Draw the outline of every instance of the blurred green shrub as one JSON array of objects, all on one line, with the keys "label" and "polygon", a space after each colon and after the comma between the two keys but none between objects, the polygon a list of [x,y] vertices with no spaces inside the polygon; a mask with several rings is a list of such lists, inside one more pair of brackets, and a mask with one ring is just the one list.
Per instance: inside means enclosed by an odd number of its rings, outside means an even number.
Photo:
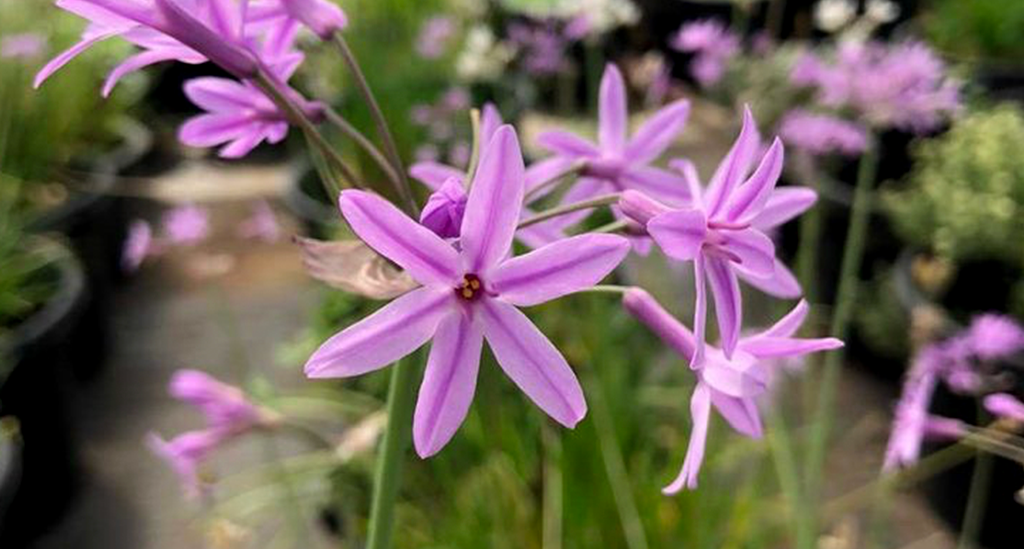
[{"label": "blurred green shrub", "polygon": [[964,57],[1014,62],[1019,64],[1024,56],[1024,43],[1021,39],[1021,31],[1024,27],[1024,2],[1001,0],[933,0],[929,10],[923,19],[926,34],[935,45],[946,52]]},{"label": "blurred green shrub", "polygon": [[937,138],[918,142],[913,148],[914,168],[904,181],[905,189],[888,189],[883,195],[883,204],[898,234],[909,243],[926,249],[954,262],[993,259],[1017,266],[1024,264],[1024,186],[1024,113],[1015,106],[1005,104],[972,112],[954,123],[949,132]]}]

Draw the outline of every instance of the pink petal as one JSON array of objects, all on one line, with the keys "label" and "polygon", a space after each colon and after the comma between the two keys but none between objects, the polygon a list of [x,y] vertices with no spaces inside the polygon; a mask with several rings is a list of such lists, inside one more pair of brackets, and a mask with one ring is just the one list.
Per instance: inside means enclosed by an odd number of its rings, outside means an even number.
[{"label": "pink petal", "polygon": [[236,139],[250,131],[253,122],[245,113],[232,113],[230,114],[204,114],[193,117],[186,121],[179,130],[178,135],[179,140],[187,145],[195,147],[206,147],[216,145]]},{"label": "pink petal", "polygon": [[501,114],[493,103],[488,102],[484,104],[481,112],[480,127],[480,140],[481,144],[489,143],[496,131],[503,123]]},{"label": "pink petal", "polygon": [[702,212],[698,210],[675,210],[654,217],[647,225],[648,232],[663,251],[671,258],[685,261],[694,259],[699,253],[707,235],[707,224]]},{"label": "pink petal", "polygon": [[571,133],[560,130],[552,130],[541,133],[537,139],[537,144],[541,147],[550,151],[553,153],[573,158],[588,157],[596,157],[600,155],[600,150],[591,143]]},{"label": "pink petal", "polygon": [[473,322],[469,314],[451,314],[441,321],[435,333],[423,380],[420,388],[414,416],[413,438],[416,450],[421,458],[427,458],[437,453],[453,436],[466,417],[474,395],[483,341],[483,334],[478,324]]},{"label": "pink petal", "polygon": [[701,370],[701,379],[715,392],[735,397],[745,398],[754,397],[764,393],[767,385],[767,373],[757,362],[756,358],[750,354],[741,352],[734,355],[734,361],[724,364],[709,358],[707,366]]},{"label": "pink petal", "polygon": [[177,59],[177,55],[175,51],[157,50],[153,50],[142,52],[127,58],[115,67],[108,75],[104,83],[101,93],[102,97],[107,97],[122,77],[130,73],[141,69],[153,64]]},{"label": "pink petal", "polygon": [[358,375],[384,367],[405,356],[421,346],[434,335],[439,323],[446,314],[460,314],[453,306],[454,293],[448,288],[418,288],[396,299],[371,315],[348,327],[328,340],[310,357],[305,366],[305,374],[311,378],[348,377]]},{"label": "pink petal", "polygon": [[1006,393],[997,393],[986,396],[984,400],[984,406],[989,412],[998,417],[1007,418],[1019,422],[1024,422],[1024,404],[1015,397]]},{"label": "pink petal", "polygon": [[520,215],[524,191],[524,164],[515,131],[511,126],[505,125],[498,129],[490,143],[484,150],[470,190],[460,235],[463,254],[468,272],[482,274],[506,256],[510,249]]},{"label": "pink petal", "polygon": [[80,41],[58,55],[46,64],[36,75],[33,82],[33,88],[39,88],[45,80],[69,62],[75,57],[93,45],[97,43],[120,33],[121,29],[115,29],[84,38]]},{"label": "pink petal", "polygon": [[513,306],[498,300],[488,299],[478,309],[485,337],[503,371],[532,401],[554,419],[566,427],[572,428],[585,416],[587,408],[582,390],[575,375],[562,355],[525,315]]},{"label": "pink petal", "polygon": [[749,172],[752,163],[760,145],[760,137],[753,116],[748,107],[745,106],[743,124],[740,134],[727,155],[722,161],[710,181],[704,202],[709,212],[709,217],[714,217],[725,204],[736,187]]},{"label": "pink petal", "polygon": [[[539,185],[550,182],[563,176],[574,166],[575,160],[559,156],[555,156],[547,159],[536,162],[532,164],[526,169],[524,178],[526,192],[529,192]],[[556,185],[548,185],[546,189],[542,190],[531,196],[531,200],[535,200],[547,195],[552,190],[556,188]]]},{"label": "pink petal", "polygon": [[620,179],[627,188],[638,190],[678,207],[688,203],[691,197],[691,192],[684,178],[672,172],[649,166],[635,166],[626,170],[621,174]]},{"label": "pink petal", "polygon": [[799,282],[793,273],[786,265],[776,258],[774,262],[774,269],[771,276],[765,277],[753,273],[738,264],[734,264],[733,267],[739,277],[752,286],[769,295],[784,299],[793,299],[802,296],[802,289]]},{"label": "pink petal", "polygon": [[699,254],[695,257],[694,266],[695,289],[694,324],[694,335],[696,346],[690,365],[690,369],[697,369],[703,366],[706,350],[706,318],[707,314],[706,263],[703,254]]},{"label": "pink petal", "polygon": [[665,151],[672,142],[683,129],[687,121],[690,109],[689,100],[681,99],[661,109],[641,125],[630,141],[626,149],[625,155],[632,163],[645,164],[655,159]]},{"label": "pink petal", "polygon": [[757,335],[768,337],[789,337],[794,336],[804,322],[809,311],[809,305],[806,300],[802,299],[792,310],[768,329]]},{"label": "pink petal", "polygon": [[710,392],[707,387],[702,384],[697,384],[691,397],[690,407],[693,424],[687,451],[683,466],[677,478],[668,486],[661,491],[666,495],[673,495],[685,488],[692,489],[697,488],[697,479],[704,455],[709,421],[711,403]]},{"label": "pink petal", "polygon": [[620,154],[624,151],[626,138],[628,119],[626,91],[622,75],[618,68],[613,64],[609,63],[606,68],[600,84],[599,97],[599,142],[601,149],[607,153]]},{"label": "pink petal", "polygon": [[266,137],[265,132],[257,126],[235,139],[219,150],[218,155],[222,158],[231,159],[242,158],[250,152],[262,142]]},{"label": "pink petal", "polygon": [[617,267],[629,252],[630,245],[627,240],[617,235],[601,234],[584,234],[559,241],[529,253],[506,261],[496,268],[489,281],[502,300],[521,306],[536,305],[593,286]]},{"label": "pink petal", "polygon": [[669,161],[669,167],[681,174],[689,191],[689,196],[694,208],[703,208],[703,188],[697,171],[695,165],[689,160],[680,158]]},{"label": "pink petal", "polygon": [[783,224],[801,214],[812,206],[817,201],[817,194],[814,190],[807,187],[782,187],[774,190],[761,211],[752,221],[752,225],[759,230],[765,231]]},{"label": "pink petal", "polygon": [[766,278],[774,274],[775,259],[774,252],[774,244],[771,239],[756,229],[747,229],[738,231],[722,231],[722,237],[724,242],[721,246],[736,256],[739,260],[739,264],[751,275]]},{"label": "pink petal", "polygon": [[185,94],[192,102],[208,111],[235,113],[243,109],[253,108],[253,90],[234,80],[216,77],[200,77],[186,81],[183,88]]},{"label": "pink petal", "polygon": [[799,356],[811,353],[836,349],[843,347],[843,342],[835,338],[806,339],[782,337],[757,337],[742,341],[740,347],[745,351],[761,359]]},{"label": "pink petal", "polygon": [[449,244],[429,230],[408,217],[389,202],[378,196],[364,191],[347,190],[342,192],[339,201],[342,214],[356,235],[376,251],[402,267],[416,280],[422,284],[439,284],[453,287],[462,274],[458,269],[458,254]]},{"label": "pink petal", "polygon": [[753,399],[738,398],[719,393],[712,392],[711,397],[712,403],[718,411],[735,430],[744,435],[753,438],[761,438],[763,434],[763,428],[758,409]]},{"label": "pink petal", "polygon": [[738,342],[741,325],[742,309],[742,298],[736,276],[727,262],[715,257],[708,257],[707,262],[707,273],[715,303],[715,309],[717,321],[722,342],[722,349],[727,358],[731,358]]},{"label": "pink petal", "polygon": [[728,220],[735,223],[746,223],[751,221],[760,213],[775,187],[782,170],[784,159],[784,152],[782,142],[776,137],[760,164],[751,177],[734,192],[727,203],[725,215]]},{"label": "pink petal", "polygon": [[439,190],[444,183],[449,179],[454,177],[462,181],[465,177],[465,172],[456,168],[435,162],[417,162],[409,168],[410,175],[424,184],[433,191]]}]

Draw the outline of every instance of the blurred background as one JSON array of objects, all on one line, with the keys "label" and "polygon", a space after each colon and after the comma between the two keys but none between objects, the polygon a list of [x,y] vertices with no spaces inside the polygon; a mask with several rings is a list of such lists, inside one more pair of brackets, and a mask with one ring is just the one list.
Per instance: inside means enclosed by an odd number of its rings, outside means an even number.
[{"label": "blurred background", "polygon": [[[782,364],[766,406],[765,439],[742,439],[715,418],[699,490],[665,498],[660,491],[681,464],[689,431],[690,377],[681,361],[624,312],[615,297],[571,297],[530,311],[575,368],[592,404],[588,419],[572,432],[559,429],[516,393],[487,353],[470,417],[448,447],[429,462],[409,456],[399,497],[397,548],[795,548],[802,521],[815,520],[822,533],[812,543],[819,548],[1023,548],[1022,465],[999,456],[959,460],[888,485],[878,481],[904,373],[920,348],[949,337],[984,312],[1024,319],[1024,0],[338,0],[351,19],[346,35],[385,111],[403,159],[467,165],[472,150],[469,109],[490,100],[519,132],[529,159],[542,157],[532,138],[555,125],[595,135],[597,84],[608,61],[624,70],[636,120],[678,97],[693,102],[688,127],[667,156],[691,158],[706,181],[738,132],[741,106],[749,103],[764,135],[781,134],[787,146],[786,183],[813,186],[821,198],[804,220],[787,225],[777,236],[779,253],[797,273],[814,308],[809,333],[824,333],[835,294],[855,182],[872,138],[877,175],[857,296],[818,499],[794,496],[794,457],[804,454],[821,360]],[[78,40],[84,24],[46,0],[0,0],[0,548],[150,549],[282,547],[362,547],[388,371],[351,380],[307,381],[301,365],[323,340],[380,305],[311,279],[293,234],[326,239],[345,235],[340,216],[325,195],[298,131],[237,161],[179,143],[178,127],[200,111],[181,92],[190,77],[225,74],[210,65],[163,64],[125,77],[107,99],[99,94],[105,75],[133,46],[116,40],[102,42],[33,91],[33,76],[49,59]],[[203,465],[200,477],[213,488],[197,498],[184,494],[174,471],[144,443],[149,432],[169,436],[199,425],[201,416],[167,395],[168,380],[181,367],[206,371],[302,427],[287,433],[254,432],[223,447]],[[309,37],[306,60],[292,82],[299,90],[328,102],[369,135],[372,121],[335,51]],[[655,255],[629,259],[619,282],[645,285],[684,320],[692,314],[692,276]],[[980,426],[988,422],[977,392],[953,385],[938,387],[930,411]],[[878,67],[853,74],[865,97],[831,97],[852,43],[871,48]],[[979,376],[1005,393],[1023,395],[1019,352],[987,362]],[[749,325],[766,325],[789,308],[745,290]],[[330,136],[367,181],[382,178],[375,164],[342,136]],[[907,75],[921,89],[893,101],[880,88]],[[939,454],[953,442],[926,443],[923,456]],[[704,24],[704,34],[680,32]]]}]

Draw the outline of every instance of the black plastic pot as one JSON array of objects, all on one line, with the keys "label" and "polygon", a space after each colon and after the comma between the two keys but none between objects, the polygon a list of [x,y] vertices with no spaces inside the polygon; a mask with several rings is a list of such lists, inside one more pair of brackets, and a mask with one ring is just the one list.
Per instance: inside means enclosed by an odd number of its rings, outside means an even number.
[{"label": "black plastic pot", "polygon": [[291,174],[290,183],[284,198],[284,202],[291,211],[301,222],[304,233],[308,236],[321,239],[330,237],[340,224],[341,220],[340,212],[325,193],[319,177],[315,170],[308,163],[301,162],[294,165]]},{"label": "black plastic pot", "polygon": [[7,358],[10,370],[0,384],[0,415],[16,418],[21,442],[19,455],[12,460],[20,465],[20,478],[15,488],[9,488],[6,483],[0,493],[11,499],[0,519],[0,547],[9,548],[23,547],[60,518],[74,494],[77,482],[76,449],[70,413],[72,393],[71,366],[77,358],[73,343],[89,305],[89,289],[82,265],[67,246],[48,239],[43,245],[56,254],[57,290],[45,305],[13,330],[10,338],[2,343],[0,353]]},{"label": "black plastic pot", "polygon": [[985,91],[988,96],[997,101],[1014,101],[1024,106],[1024,65],[1016,64],[996,64],[982,62],[975,71],[975,80]]}]

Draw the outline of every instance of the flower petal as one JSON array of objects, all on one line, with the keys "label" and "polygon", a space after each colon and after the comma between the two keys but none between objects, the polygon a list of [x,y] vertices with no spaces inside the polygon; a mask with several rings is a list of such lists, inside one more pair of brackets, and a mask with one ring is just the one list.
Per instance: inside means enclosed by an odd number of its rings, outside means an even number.
[{"label": "flower petal", "polygon": [[743,341],[739,346],[745,351],[761,359],[799,356],[815,352],[837,349],[844,346],[843,342],[835,338],[806,339],[782,337],[755,337]]},{"label": "flower petal", "polygon": [[794,335],[802,325],[809,311],[809,305],[806,300],[802,299],[792,310],[768,329],[757,335],[767,337],[790,337]]},{"label": "flower petal", "polygon": [[515,131],[511,126],[505,125],[498,129],[490,143],[484,150],[470,190],[460,234],[463,253],[468,271],[480,275],[508,255],[520,215],[524,192],[524,164]]},{"label": "flower petal", "polygon": [[305,366],[305,374],[311,378],[350,377],[381,368],[405,356],[421,346],[434,334],[439,323],[446,314],[459,314],[453,305],[454,294],[448,288],[418,288],[398,298],[369,316],[352,325],[330,338],[310,357]]},{"label": "flower petal", "polygon": [[784,299],[793,299],[802,296],[802,289],[799,282],[789,268],[776,257],[772,276],[766,277],[755,274],[745,269],[743,265],[734,264],[733,267],[739,277],[752,286],[769,295]]},{"label": "flower petal", "polygon": [[538,406],[554,419],[566,427],[572,428],[585,416],[587,408],[582,390],[575,375],[562,355],[525,315],[513,306],[498,300],[488,299],[478,309],[485,336],[501,368],[522,391]]},{"label": "flower petal", "polygon": [[713,218],[725,205],[728,199],[736,187],[749,172],[752,163],[760,145],[760,137],[753,116],[748,107],[744,108],[743,124],[740,134],[727,155],[718,166],[708,186],[704,201],[708,212],[708,216]]},{"label": "flower petal", "polygon": [[783,224],[801,214],[812,206],[817,201],[817,194],[813,189],[806,187],[787,186],[787,187],[776,188],[767,201],[763,209],[752,221],[752,226],[760,230],[765,231]]},{"label": "flower petal", "polygon": [[513,258],[501,264],[490,278],[491,289],[497,292],[501,299],[519,306],[530,306],[545,302],[589,287],[597,283],[617,267],[629,252],[630,244],[626,239],[616,235],[604,234],[584,234],[561,240],[524,255]]},{"label": "flower petal", "polygon": [[481,144],[489,143],[496,131],[503,123],[501,114],[493,103],[488,102],[483,105],[481,113],[480,126],[480,140]]},{"label": "flower petal", "polygon": [[747,399],[735,397],[719,393],[712,392],[711,397],[712,403],[718,411],[737,432],[752,438],[761,438],[763,434],[763,427],[757,406],[753,399]]},{"label": "flower petal", "polygon": [[679,207],[689,203],[691,196],[691,192],[684,178],[672,172],[651,166],[635,166],[629,168],[622,173],[619,178],[627,188],[641,191],[674,206]]},{"label": "flower petal", "polygon": [[781,141],[776,137],[753,175],[730,196],[725,211],[726,218],[735,223],[746,223],[752,221],[760,212],[771,195],[780,176],[784,161],[784,149]]},{"label": "flower petal", "polygon": [[713,391],[736,397],[745,398],[754,397],[764,393],[767,385],[767,374],[763,367],[757,363],[757,359],[753,355],[741,351],[733,355],[733,360],[725,363],[709,359],[708,365],[701,370],[701,378]]},{"label": "flower petal", "polygon": [[265,131],[258,125],[238,137],[219,150],[218,155],[223,158],[232,159],[244,157],[262,142],[266,137]]},{"label": "flower petal", "polygon": [[[562,177],[569,172],[575,164],[575,160],[559,156],[555,156],[531,164],[526,170],[524,178],[526,192],[530,192],[537,187]],[[549,185],[544,189],[539,191],[531,196],[531,201],[536,200],[546,195],[557,186],[555,185]]]},{"label": "flower petal", "polygon": [[466,314],[455,313],[444,318],[437,327],[415,409],[413,435],[415,448],[421,458],[427,458],[437,453],[452,437],[466,417],[475,391],[483,341],[482,329]]},{"label": "flower petal", "polygon": [[342,192],[339,201],[342,213],[356,235],[376,251],[402,267],[416,280],[422,284],[433,284],[452,285],[463,275],[458,270],[458,254],[451,246],[428,229],[412,220],[390,203],[378,196],[365,191],[347,190]]},{"label": "flower petal", "polygon": [[626,138],[628,119],[626,91],[622,75],[618,68],[613,64],[609,63],[606,67],[600,84],[599,95],[599,124],[598,133],[600,148],[607,153],[619,154],[624,151]]},{"label": "flower petal", "polygon": [[174,60],[178,58],[177,52],[164,50],[153,50],[140,52],[127,58],[116,66],[108,75],[101,91],[101,96],[108,97],[116,85],[123,76],[146,67],[150,65],[166,61]]},{"label": "flower petal", "polygon": [[694,267],[695,289],[694,324],[694,336],[696,345],[690,365],[691,371],[703,367],[706,351],[707,294],[706,285],[706,262],[702,253],[695,256]]},{"label": "flower petal", "polygon": [[684,261],[694,259],[699,253],[707,235],[707,224],[703,213],[698,210],[676,210],[655,216],[647,225],[647,230],[658,245],[667,255],[675,259]]},{"label": "flower petal", "polygon": [[590,157],[595,157],[600,155],[600,150],[594,145],[588,141],[572,133],[560,130],[550,130],[540,134],[537,139],[537,145],[555,154],[566,156],[571,158]]},{"label": "flower petal", "polygon": [[721,246],[736,256],[739,262],[750,275],[766,278],[772,276],[775,264],[774,245],[771,239],[756,229],[746,229],[738,231],[722,231],[723,242]]},{"label": "flower petal", "polygon": [[179,140],[187,145],[195,147],[207,147],[234,140],[250,131],[253,122],[245,113],[232,113],[228,114],[203,114],[191,118],[184,123],[179,130],[178,135]]},{"label": "flower petal", "polygon": [[123,29],[114,29],[107,32],[97,33],[87,36],[83,36],[83,39],[59,54],[47,63],[36,75],[33,82],[33,88],[39,88],[45,80],[77,56],[95,44],[120,33]]},{"label": "flower petal", "polygon": [[690,110],[690,104],[688,100],[680,99],[662,108],[640,126],[626,148],[625,155],[632,163],[645,164],[655,159],[664,152],[685,126]]},{"label": "flower petal", "polygon": [[184,93],[192,102],[206,110],[210,111],[232,113],[252,107],[253,103],[251,99],[254,92],[240,83],[231,79],[215,77],[202,77],[187,80],[183,87]]},{"label": "flower petal", "polygon": [[669,161],[669,167],[681,174],[686,185],[689,190],[690,199],[692,203],[692,207],[703,209],[703,187],[701,183],[699,175],[693,162],[687,159],[680,158]]},{"label": "flower petal", "polygon": [[704,457],[711,405],[710,391],[705,385],[698,383],[691,397],[690,408],[693,423],[686,455],[682,469],[676,479],[661,491],[666,495],[673,495],[685,488],[692,489],[697,488],[697,479]]},{"label": "flower petal", "polygon": [[727,262],[715,257],[709,257],[706,262],[708,279],[714,299],[716,316],[722,343],[722,349],[727,358],[731,358],[738,342],[741,325],[742,309],[742,299],[737,279],[735,274]]},{"label": "flower petal", "polygon": [[461,181],[465,178],[465,174],[462,170],[449,166],[435,162],[419,162],[412,165],[409,169],[410,175],[421,182],[433,191],[439,190],[444,183],[449,179],[454,177]]}]

